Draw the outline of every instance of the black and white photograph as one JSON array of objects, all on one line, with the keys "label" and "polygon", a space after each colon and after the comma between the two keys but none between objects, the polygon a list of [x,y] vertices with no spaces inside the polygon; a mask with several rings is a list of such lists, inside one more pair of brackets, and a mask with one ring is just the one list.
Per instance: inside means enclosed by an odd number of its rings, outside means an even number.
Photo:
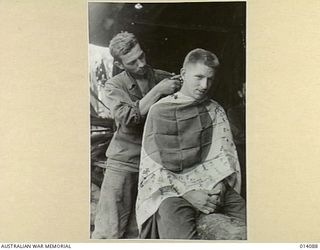
[{"label": "black and white photograph", "polygon": [[0,0],[0,72],[1,83],[0,100],[1,133],[0,148],[0,188],[2,202],[0,208],[0,234],[1,248],[8,249],[34,248],[49,249],[150,249],[154,250],[173,247],[177,249],[227,249],[248,250],[261,247],[267,249],[319,249],[320,205],[319,199],[320,153],[320,101],[319,67],[320,61],[320,1],[194,0],[190,1],[172,0],[162,1],[112,0]]},{"label": "black and white photograph", "polygon": [[247,240],[247,222],[246,111],[246,2],[141,3],[88,2],[88,54],[90,98],[90,200],[90,239],[240,240]]}]

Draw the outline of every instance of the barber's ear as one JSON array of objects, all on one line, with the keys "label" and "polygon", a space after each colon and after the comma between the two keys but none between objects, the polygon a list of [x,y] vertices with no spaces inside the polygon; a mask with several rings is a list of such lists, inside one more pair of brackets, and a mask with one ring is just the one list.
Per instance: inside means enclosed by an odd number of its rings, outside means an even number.
[{"label": "barber's ear", "polygon": [[114,61],[114,65],[115,65],[119,68],[123,70],[124,68],[122,64],[123,63],[121,63],[118,61]]},{"label": "barber's ear", "polygon": [[184,81],[185,74],[186,72],[184,68],[181,68],[180,73],[181,76]]}]

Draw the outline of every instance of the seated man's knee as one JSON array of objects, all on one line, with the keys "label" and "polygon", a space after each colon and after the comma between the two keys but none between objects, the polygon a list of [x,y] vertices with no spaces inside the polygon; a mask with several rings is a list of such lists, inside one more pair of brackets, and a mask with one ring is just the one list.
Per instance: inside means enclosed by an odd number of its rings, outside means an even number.
[{"label": "seated man's knee", "polygon": [[162,201],[159,207],[158,211],[159,215],[165,214],[166,215],[175,214],[179,210],[181,202],[183,202],[182,199],[184,198],[176,197],[171,197]]},{"label": "seated man's knee", "polygon": [[158,227],[160,238],[175,239],[192,239],[196,237],[196,218],[197,214],[195,210],[189,202],[180,197],[172,197],[164,200],[161,204],[156,215]]}]

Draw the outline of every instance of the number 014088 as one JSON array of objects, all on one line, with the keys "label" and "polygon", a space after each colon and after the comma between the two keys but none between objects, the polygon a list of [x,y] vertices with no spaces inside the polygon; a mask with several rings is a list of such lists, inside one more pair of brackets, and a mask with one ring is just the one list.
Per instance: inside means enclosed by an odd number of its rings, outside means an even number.
[{"label": "number 014088", "polygon": [[318,244],[300,244],[300,248],[309,248],[313,249],[318,248]]}]

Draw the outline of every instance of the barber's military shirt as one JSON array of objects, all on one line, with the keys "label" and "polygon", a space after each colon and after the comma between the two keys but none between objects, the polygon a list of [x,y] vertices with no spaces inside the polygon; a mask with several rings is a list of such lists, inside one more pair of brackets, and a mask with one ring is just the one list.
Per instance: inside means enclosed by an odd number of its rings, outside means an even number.
[{"label": "barber's military shirt", "polygon": [[[135,79],[127,72],[123,70],[123,72],[110,79],[106,84],[106,89],[107,105],[110,107],[112,115],[116,123],[117,129],[114,134],[106,153],[108,160],[108,167],[135,172],[138,172],[142,139],[143,127],[144,127],[145,117],[140,114],[139,102],[144,97]],[[162,80],[171,76],[168,72],[150,68],[147,71],[148,87],[147,85],[148,92],[158,83]]]}]

